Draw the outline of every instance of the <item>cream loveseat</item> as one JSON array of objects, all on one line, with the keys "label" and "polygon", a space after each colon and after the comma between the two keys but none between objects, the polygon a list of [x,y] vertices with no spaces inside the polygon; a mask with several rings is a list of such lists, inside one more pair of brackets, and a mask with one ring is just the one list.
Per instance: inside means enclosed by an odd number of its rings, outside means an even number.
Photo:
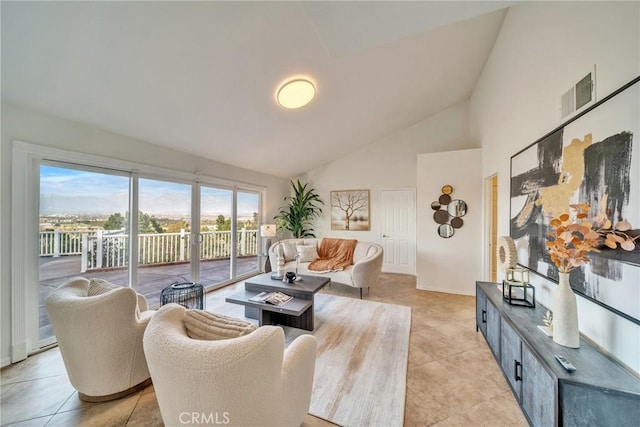
[{"label": "cream loveseat", "polygon": [[273,272],[277,271],[278,265],[278,254],[284,256],[285,262],[285,271],[296,271],[296,257],[299,253],[302,255],[298,264],[298,274],[305,275],[317,275],[329,277],[333,283],[339,283],[360,289],[360,298],[362,298],[362,288],[368,288],[376,283],[382,268],[383,256],[383,247],[377,243],[357,241],[353,256],[353,264],[341,271],[321,272],[308,270],[309,263],[313,260],[311,256],[305,257],[309,252],[304,248],[298,247],[313,246],[318,250],[322,239],[308,238],[302,239],[287,239],[279,241],[269,248],[269,260]]}]

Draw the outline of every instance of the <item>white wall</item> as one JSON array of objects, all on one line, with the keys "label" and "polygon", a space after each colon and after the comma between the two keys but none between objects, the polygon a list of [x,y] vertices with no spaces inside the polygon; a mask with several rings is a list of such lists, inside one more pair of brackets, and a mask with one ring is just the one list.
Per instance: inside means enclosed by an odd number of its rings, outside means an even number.
[{"label": "white wall", "polygon": [[[471,138],[483,147],[483,178],[498,172],[499,210],[498,235],[509,235],[509,191],[510,157],[562,123],[559,112],[560,95],[596,65],[596,98],[600,99],[640,74],[640,2],[525,2],[510,8],[486,66],[470,101],[470,126]],[[583,298],[578,296],[580,331],[633,369],[640,373],[640,327]],[[537,296],[543,305],[551,307],[551,291],[555,285],[534,275]]]},{"label": "white wall", "polygon": [[42,114],[7,103],[2,103],[2,117],[0,187],[2,204],[0,214],[1,223],[0,230],[1,241],[0,251],[3,255],[0,259],[0,324],[0,361],[3,366],[8,362],[10,355],[11,318],[10,313],[11,288],[10,255],[11,229],[11,148],[13,139],[78,152],[98,155],[186,172],[194,172],[213,177],[266,187],[267,193],[265,220],[271,222],[284,196],[289,194],[288,180],[275,177],[227,165],[188,154],[152,145],[152,144],[98,129],[89,125],[73,122]]},{"label": "white wall", "polygon": [[[308,180],[316,189],[326,205],[321,218],[316,221],[315,226],[316,236],[323,237],[355,238],[364,241],[380,242],[380,216],[379,191],[383,189],[406,188],[416,188],[417,176],[417,154],[475,147],[469,143],[468,117],[468,103],[464,102],[451,107],[412,126],[385,137],[358,151],[345,156],[323,167],[310,172],[302,177],[303,181]],[[348,190],[352,189],[370,189],[371,231],[341,231],[331,230],[330,219],[329,192],[333,190]]]},{"label": "white wall", "polygon": [[[475,295],[475,282],[482,274],[481,262],[482,228],[482,149],[469,149],[418,155],[417,168],[417,288],[427,290],[471,295]],[[468,213],[462,218],[464,223],[462,228],[456,230],[451,238],[442,238],[437,233],[438,225],[433,219],[434,211],[431,207],[431,203],[440,197],[442,187],[447,184],[453,186],[452,199],[461,199],[468,205]]]}]

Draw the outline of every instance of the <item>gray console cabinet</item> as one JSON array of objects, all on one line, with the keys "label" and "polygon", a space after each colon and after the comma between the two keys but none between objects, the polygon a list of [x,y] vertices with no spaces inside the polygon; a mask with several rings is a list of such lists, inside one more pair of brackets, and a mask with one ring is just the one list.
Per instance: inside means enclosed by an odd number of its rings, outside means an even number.
[{"label": "gray console cabinet", "polygon": [[555,424],[555,413],[553,409],[555,405],[556,385],[552,376],[535,356],[527,344],[523,343],[520,337],[506,320],[501,323],[500,336],[500,344],[501,348],[500,365],[514,393],[531,423],[536,426],[551,426]]},{"label": "gray console cabinet", "polygon": [[486,295],[483,293],[478,297],[476,306],[477,326],[476,330],[480,329],[486,338],[493,353],[496,358],[499,357],[500,341],[500,315],[497,309],[493,303],[487,299]]},{"label": "gray console cabinet", "polygon": [[[529,423],[534,426],[598,426],[607,427],[637,426],[640,419],[640,380],[586,341],[581,339],[579,349],[571,349],[557,345],[537,328],[547,311],[542,307],[530,308],[510,305],[503,301],[501,291],[496,283],[476,282],[476,329],[482,332]],[[555,354],[563,355],[575,365],[577,369],[574,373],[566,372],[555,359]]]},{"label": "gray console cabinet", "polygon": [[513,391],[519,400],[522,398],[522,389],[521,385],[523,369],[522,364],[522,360],[521,341],[519,336],[511,326],[506,321],[501,323],[500,337],[501,351],[499,355],[500,366]]}]

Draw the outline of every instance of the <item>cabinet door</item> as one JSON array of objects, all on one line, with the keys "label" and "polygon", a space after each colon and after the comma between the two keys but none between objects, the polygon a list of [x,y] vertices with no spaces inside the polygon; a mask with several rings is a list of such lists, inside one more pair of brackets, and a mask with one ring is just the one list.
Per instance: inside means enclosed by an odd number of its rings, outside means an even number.
[{"label": "cabinet door", "polygon": [[551,426],[555,425],[555,406],[556,382],[552,376],[548,372],[534,355],[526,344],[522,344],[522,407],[534,427],[541,426]]},{"label": "cabinet door", "polygon": [[559,404],[561,408],[561,422],[564,427],[601,426],[638,426],[640,418],[640,398],[637,394],[627,393],[586,384],[572,383],[568,381],[563,381],[559,383],[561,400]]},{"label": "cabinet door", "polygon": [[476,286],[476,315],[477,329],[479,328],[482,332],[485,337],[487,333],[486,323],[487,319],[486,314],[487,297],[486,295],[479,286]]},{"label": "cabinet door", "polygon": [[496,358],[500,358],[500,315],[498,311],[491,301],[487,300],[486,315],[486,337],[488,344]]},{"label": "cabinet door", "polygon": [[521,340],[512,327],[505,321],[500,321],[500,361],[501,367],[509,383],[517,397],[518,402],[520,402],[521,396],[521,383],[522,368],[521,351]]}]

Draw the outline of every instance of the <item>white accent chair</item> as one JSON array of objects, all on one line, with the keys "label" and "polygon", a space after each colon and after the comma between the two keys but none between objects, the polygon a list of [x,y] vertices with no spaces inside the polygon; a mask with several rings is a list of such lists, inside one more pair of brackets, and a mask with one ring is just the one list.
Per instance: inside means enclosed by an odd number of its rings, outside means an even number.
[{"label": "white accent chair", "polygon": [[317,347],[316,338],[310,335],[303,335],[295,339],[285,351],[284,331],[280,327],[264,326],[246,335],[235,338],[216,340],[197,340],[189,337],[185,325],[185,308],[176,304],[168,304],[159,309],[149,324],[144,337],[144,347],[163,421],[168,426],[191,424],[206,425],[223,424],[229,426],[300,426],[307,414],[310,403]]},{"label": "white accent chair", "polygon": [[132,288],[118,287],[94,296],[88,296],[90,281],[84,278],[79,277],[71,279],[53,291],[46,299],[46,306],[64,363],[71,383],[78,392],[79,398],[84,401],[97,402],[112,400],[128,395],[150,384],[150,376],[143,350],[142,341],[145,329],[154,311],[147,311],[147,302],[144,296],[137,294]]}]

